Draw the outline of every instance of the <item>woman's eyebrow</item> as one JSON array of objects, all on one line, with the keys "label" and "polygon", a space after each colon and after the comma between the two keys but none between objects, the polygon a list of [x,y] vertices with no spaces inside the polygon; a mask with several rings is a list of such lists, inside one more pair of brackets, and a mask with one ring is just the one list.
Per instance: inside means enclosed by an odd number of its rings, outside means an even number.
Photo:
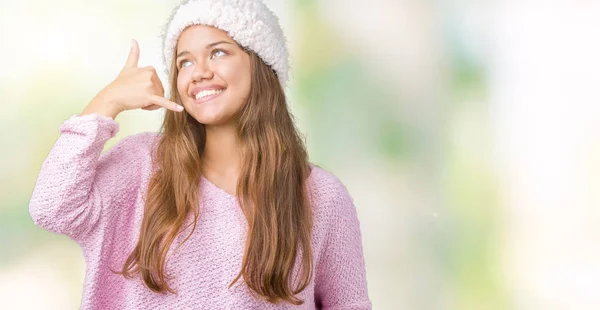
[{"label": "woman's eyebrow", "polygon": [[234,44],[232,43],[231,42],[222,40],[223,41],[219,41],[212,43],[208,44],[206,47],[206,49],[208,49],[217,45],[222,44]]},{"label": "woman's eyebrow", "polygon": [[[232,44],[232,45],[234,44],[228,41],[216,41],[218,42],[214,42],[209,44],[204,48],[208,49],[217,45],[222,44]],[[176,58],[178,58],[186,54],[191,54],[189,51],[185,50],[177,54]]]}]

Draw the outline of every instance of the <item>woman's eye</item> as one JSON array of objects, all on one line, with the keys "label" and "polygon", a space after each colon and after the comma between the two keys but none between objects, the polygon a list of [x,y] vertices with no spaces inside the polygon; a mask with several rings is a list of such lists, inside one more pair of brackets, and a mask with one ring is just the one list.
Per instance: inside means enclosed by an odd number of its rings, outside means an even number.
[{"label": "woman's eye", "polygon": [[225,55],[225,52],[222,50],[217,50],[219,49],[215,50],[212,53],[211,59],[212,58],[216,56],[219,57],[217,56]]},{"label": "woman's eye", "polygon": [[186,63],[192,63],[188,60],[182,60],[184,61],[180,62],[180,68],[186,67],[185,66]]}]

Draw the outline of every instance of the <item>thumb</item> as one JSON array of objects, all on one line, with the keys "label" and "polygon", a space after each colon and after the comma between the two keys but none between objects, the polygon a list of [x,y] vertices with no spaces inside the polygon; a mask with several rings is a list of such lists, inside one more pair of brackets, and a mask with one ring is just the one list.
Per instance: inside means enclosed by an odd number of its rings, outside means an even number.
[{"label": "thumb", "polygon": [[131,43],[131,47],[129,55],[126,62],[125,67],[137,67],[138,65],[139,56],[140,52],[138,44],[136,40],[132,38]]}]

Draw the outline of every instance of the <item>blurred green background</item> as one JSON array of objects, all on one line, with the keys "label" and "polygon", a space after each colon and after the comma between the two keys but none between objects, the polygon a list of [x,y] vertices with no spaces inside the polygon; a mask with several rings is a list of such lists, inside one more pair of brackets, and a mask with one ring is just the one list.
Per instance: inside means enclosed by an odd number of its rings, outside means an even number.
[{"label": "blurred green background", "polygon": [[[355,201],[362,230],[369,291],[375,309],[600,309],[600,249],[600,197],[596,192],[600,181],[600,110],[598,100],[600,42],[596,33],[600,23],[600,5],[588,1],[547,4],[538,0],[522,3],[501,1],[315,0],[266,0],[267,5],[279,16],[290,45],[293,76],[287,94],[300,130],[305,134],[311,160],[338,176],[348,188]],[[27,207],[42,162],[57,139],[59,125],[70,116],[81,112],[94,95],[117,76],[127,56],[131,37],[137,39],[141,48],[140,66],[152,65],[160,69],[160,30],[177,1],[146,1],[4,0],[0,2],[0,90],[2,100],[0,154],[0,309],[77,309],[80,303],[85,266],[79,247],[67,238],[34,227]],[[138,111],[119,114],[120,132],[106,144],[106,150],[126,136],[145,131],[158,131],[163,111]]]}]

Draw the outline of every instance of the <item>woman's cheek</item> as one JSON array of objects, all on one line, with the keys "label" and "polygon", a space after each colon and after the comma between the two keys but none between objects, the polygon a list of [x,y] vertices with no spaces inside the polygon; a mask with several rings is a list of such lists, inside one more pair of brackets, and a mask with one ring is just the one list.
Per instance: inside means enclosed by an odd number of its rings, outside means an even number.
[{"label": "woman's cheek", "polygon": [[187,83],[186,82],[187,78],[185,73],[180,73],[177,78],[177,89],[178,89],[180,93],[185,93],[187,86],[186,88]]}]

